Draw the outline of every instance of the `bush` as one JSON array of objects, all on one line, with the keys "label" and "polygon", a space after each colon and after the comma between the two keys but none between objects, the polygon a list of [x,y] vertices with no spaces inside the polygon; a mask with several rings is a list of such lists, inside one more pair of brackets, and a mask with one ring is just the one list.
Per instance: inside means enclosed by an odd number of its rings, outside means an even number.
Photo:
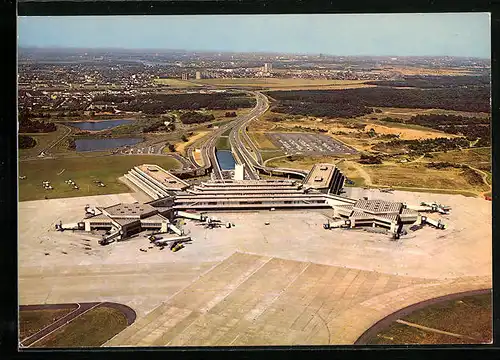
[{"label": "bush", "polygon": [[180,119],[183,124],[203,123],[215,120],[215,118],[213,114],[202,114],[204,113],[189,111],[191,112],[184,112],[180,115]]},{"label": "bush", "polygon": [[382,160],[380,156],[374,156],[366,154],[361,154],[360,158],[358,161],[359,163],[364,164],[382,164]]},{"label": "bush", "polygon": [[26,135],[19,135],[18,138],[18,145],[19,149],[27,149],[32,148],[36,146],[36,142],[34,138]]},{"label": "bush", "polygon": [[27,112],[22,111],[19,115],[19,133],[44,133],[56,131],[56,126],[53,122],[48,122],[32,120],[30,118],[31,115]]}]

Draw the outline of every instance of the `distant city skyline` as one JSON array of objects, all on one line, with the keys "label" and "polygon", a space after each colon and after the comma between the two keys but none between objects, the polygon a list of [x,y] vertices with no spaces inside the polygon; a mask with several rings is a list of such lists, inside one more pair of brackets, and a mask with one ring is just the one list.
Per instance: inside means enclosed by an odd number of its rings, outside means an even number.
[{"label": "distant city skyline", "polygon": [[247,15],[111,16],[37,17],[18,17],[18,47],[111,49],[150,50],[183,50],[193,52],[277,53],[298,54],[320,54],[338,56],[447,56],[490,58],[490,21],[488,13],[447,13],[443,14],[356,14],[284,15]]}]

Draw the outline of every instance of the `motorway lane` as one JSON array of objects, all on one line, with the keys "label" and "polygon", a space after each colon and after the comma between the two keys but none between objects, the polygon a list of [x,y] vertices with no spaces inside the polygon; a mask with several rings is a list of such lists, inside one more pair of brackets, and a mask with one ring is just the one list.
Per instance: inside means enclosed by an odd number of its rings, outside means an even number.
[{"label": "motorway lane", "polygon": [[[253,93],[257,98],[257,104],[248,114],[237,117],[236,119],[222,126],[211,134],[209,138],[201,147],[201,153],[205,166],[211,164],[213,168],[215,177],[217,179],[222,179],[222,172],[215,155],[215,148],[218,138],[228,129],[240,128],[244,124],[256,117],[261,115],[268,109],[267,98],[263,95],[259,93]],[[242,149],[241,139],[236,140],[234,137],[234,129],[229,136],[231,147],[238,163],[247,163],[246,156],[240,152],[242,152],[241,147]],[[193,145],[188,148],[188,156],[191,161],[197,167],[199,167],[194,160],[193,151],[194,147]],[[257,175],[248,173],[249,165],[246,166],[248,176],[253,179],[258,179]]]},{"label": "motorway lane", "polygon": [[[263,114],[269,107],[267,98],[263,94],[256,92],[255,95],[257,100],[257,104],[253,111],[245,118],[238,122],[229,135],[229,139],[232,149],[236,156],[235,157],[238,164],[245,164],[245,170],[247,177],[253,180],[259,179],[258,172],[255,168],[262,166],[252,155],[245,146],[241,137],[241,132],[245,138],[255,154],[260,154],[246,133],[246,127],[250,121]],[[259,155],[257,155],[258,159]]]}]

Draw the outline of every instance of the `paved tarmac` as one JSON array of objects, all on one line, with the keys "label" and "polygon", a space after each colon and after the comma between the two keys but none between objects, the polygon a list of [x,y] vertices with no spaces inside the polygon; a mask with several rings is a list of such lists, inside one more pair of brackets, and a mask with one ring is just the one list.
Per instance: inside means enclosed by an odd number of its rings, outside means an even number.
[{"label": "paved tarmac", "polygon": [[[216,218],[234,223],[235,227],[209,230],[188,220],[183,227],[194,241],[179,252],[149,248],[147,238],[139,237],[102,247],[91,234],[53,231],[57,221],[74,222],[83,219],[85,204],[106,206],[119,202],[135,202],[131,194],[23,202],[19,206],[19,298],[21,304],[47,304],[81,302],[115,302],[130,306],[137,314],[137,321],[131,327],[148,324],[154,320],[159,330],[146,339],[143,332],[122,344],[213,344],[217,345],[268,344],[352,344],[372,325],[395,311],[427,299],[456,292],[491,288],[491,202],[459,195],[444,195],[396,191],[392,194],[354,188],[356,195],[417,204],[421,201],[435,201],[453,207],[449,216],[431,215],[447,223],[447,229],[442,231],[426,227],[396,241],[390,241],[387,236],[360,231],[324,230],[322,224],[327,218],[319,211],[272,211],[214,214]],[[309,316],[315,319],[309,326],[294,328],[292,317],[304,313],[301,323]],[[234,331],[242,333],[241,337],[233,338]],[[183,331],[182,324],[194,323]],[[138,250],[147,247],[147,253]]]}]

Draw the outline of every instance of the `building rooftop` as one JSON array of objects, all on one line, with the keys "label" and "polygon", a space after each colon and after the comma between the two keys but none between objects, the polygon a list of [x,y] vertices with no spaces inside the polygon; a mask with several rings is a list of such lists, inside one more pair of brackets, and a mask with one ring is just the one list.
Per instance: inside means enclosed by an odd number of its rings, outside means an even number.
[{"label": "building rooftop", "polygon": [[163,216],[159,214],[154,214],[156,215],[151,216],[141,220],[141,221],[146,222],[158,222],[167,221],[168,223],[168,219]]},{"label": "building rooftop", "polygon": [[368,212],[375,214],[381,214],[394,213],[399,214],[402,208],[402,203],[396,202],[391,202],[380,200],[358,200],[354,205],[354,210],[360,210]]},{"label": "building rooftop", "polygon": [[126,218],[132,217],[137,219],[146,217],[154,214],[158,211],[153,206],[146,204],[137,204],[139,203],[125,204],[121,203],[102,209],[102,210],[113,219],[125,217]]},{"label": "building rooftop", "polygon": [[307,177],[307,181],[303,185],[314,188],[325,188],[329,187],[331,181],[335,170],[337,166],[330,164],[315,164]]},{"label": "building rooftop", "polygon": [[136,167],[149,176],[162,183],[167,189],[174,190],[182,190],[190,186],[189,184],[182,180],[160,167],[156,165],[146,164],[141,165]]}]

